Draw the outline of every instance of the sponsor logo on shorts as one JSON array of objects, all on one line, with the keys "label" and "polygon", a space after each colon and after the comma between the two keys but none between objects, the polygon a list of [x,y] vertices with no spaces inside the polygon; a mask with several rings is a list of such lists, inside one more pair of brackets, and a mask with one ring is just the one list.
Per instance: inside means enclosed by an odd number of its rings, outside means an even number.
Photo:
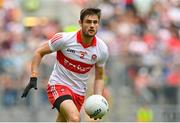
[{"label": "sponsor logo on shorts", "polygon": [[65,89],[63,88],[59,91],[61,91],[61,93],[65,93]]}]

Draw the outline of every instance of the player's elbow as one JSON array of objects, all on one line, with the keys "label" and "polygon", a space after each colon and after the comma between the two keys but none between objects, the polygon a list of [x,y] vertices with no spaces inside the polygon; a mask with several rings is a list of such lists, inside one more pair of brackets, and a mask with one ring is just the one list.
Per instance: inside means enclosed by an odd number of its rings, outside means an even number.
[{"label": "player's elbow", "polygon": [[34,56],[38,56],[43,57],[45,55],[40,49],[36,49],[34,53]]},{"label": "player's elbow", "polygon": [[35,51],[35,55],[41,56],[42,57],[47,54],[51,53],[51,49],[49,47],[48,42],[45,42],[45,43],[38,47]]}]

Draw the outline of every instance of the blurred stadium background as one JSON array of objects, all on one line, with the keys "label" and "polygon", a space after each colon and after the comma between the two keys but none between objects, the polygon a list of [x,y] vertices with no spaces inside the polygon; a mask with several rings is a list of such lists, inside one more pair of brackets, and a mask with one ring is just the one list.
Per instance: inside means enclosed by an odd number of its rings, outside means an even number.
[{"label": "blurred stadium background", "polygon": [[[46,121],[53,122],[56,118],[56,111],[52,110],[46,95],[46,87],[48,79],[53,67],[55,54],[47,55],[43,60],[40,69],[40,75],[38,81],[38,90],[31,92],[27,99],[21,99],[20,97],[25,86],[29,82],[30,68],[30,62],[34,49],[44,41],[52,37],[53,34],[60,31],[73,31],[79,28],[78,24],[79,14],[80,10],[85,7],[98,7],[102,9],[102,15],[101,26],[97,35],[106,41],[109,47],[110,53],[110,58],[107,65],[106,90],[106,96],[110,104],[110,111],[102,121],[118,122],[145,121],[161,122],[166,121],[180,121],[180,93],[179,89],[180,81],[180,22],[180,0],[0,0],[0,121],[33,121]],[[93,75],[89,81],[89,86],[92,86]],[[88,90],[88,94],[91,94],[92,90]],[[83,117],[84,122],[87,119]]]}]

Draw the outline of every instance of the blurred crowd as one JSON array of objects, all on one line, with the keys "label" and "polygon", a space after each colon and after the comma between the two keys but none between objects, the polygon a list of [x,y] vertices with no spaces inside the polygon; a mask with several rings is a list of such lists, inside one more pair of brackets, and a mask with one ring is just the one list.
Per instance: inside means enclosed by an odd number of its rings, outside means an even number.
[{"label": "blurred crowd", "polygon": [[102,28],[100,32],[101,37],[107,40],[110,50],[112,57],[116,57],[116,59],[125,64],[127,74],[133,88],[137,95],[146,102],[149,102],[150,96],[152,96],[145,93],[150,91],[154,95],[151,95],[156,99],[158,91],[162,89],[165,90],[165,95],[172,105],[177,103],[177,89],[180,83],[179,77],[180,71],[179,55],[180,49],[180,41],[179,37],[180,33],[180,2],[176,0],[170,0],[172,1],[164,0],[163,1],[155,0],[156,1],[148,0],[144,1],[140,0],[131,0],[115,1],[106,1],[98,6],[102,9],[104,17],[105,16],[102,20]]},{"label": "blurred crowd", "polygon": [[[18,101],[23,89],[29,80],[30,72],[30,66],[33,53],[35,49],[45,41],[49,39],[57,32],[62,31],[58,21],[54,19],[55,20],[41,19],[36,19],[30,18],[24,19],[25,17],[20,5],[20,1],[8,0],[2,0],[0,11],[0,79],[3,81],[0,81],[0,87],[2,91],[1,98],[2,104],[8,107],[14,106],[14,105],[18,104]],[[53,59],[49,58],[48,57],[48,61],[43,60],[40,71],[44,71],[41,73],[40,80],[39,87],[45,89],[48,77],[52,68],[53,63]],[[42,98],[46,98],[46,96]]]},{"label": "blurred crowd", "polygon": [[[58,0],[54,0],[58,3],[65,3],[70,5],[75,5],[79,10],[85,7],[97,7],[102,9],[102,16],[100,29],[97,35],[106,41],[105,42],[109,45],[110,57],[107,67],[107,76],[109,77],[107,86],[113,87],[113,83],[112,72],[116,65],[120,65],[124,66],[124,70],[118,70],[124,72],[126,76],[126,80],[125,84],[131,89],[138,102],[143,104],[160,103],[176,105],[178,104],[178,91],[180,83],[180,26],[180,0],[101,0],[97,1],[93,0]],[[29,81],[31,59],[34,51],[40,44],[49,39],[56,33],[62,31],[67,31],[67,25],[63,25],[62,19],[67,20],[61,16],[56,18],[40,17],[36,17],[36,8],[31,7],[25,11],[22,0],[0,0],[0,81],[0,100],[0,104],[9,108],[12,106],[19,105],[22,90]],[[43,103],[48,101],[45,92],[47,81],[52,70],[55,58],[55,54],[52,54],[45,57],[42,62],[40,69],[40,73],[38,87],[41,92],[39,96]],[[31,99],[27,99],[25,105],[30,105]],[[73,20],[74,23],[68,25],[78,24],[78,20]],[[163,101],[161,101],[159,96],[163,95]],[[33,17],[28,17],[32,13]],[[30,2],[35,0],[26,0]],[[79,17],[79,11],[76,16]],[[65,7],[63,11],[67,11]],[[120,64],[113,64],[117,62]],[[116,76],[120,78],[123,76]]]}]

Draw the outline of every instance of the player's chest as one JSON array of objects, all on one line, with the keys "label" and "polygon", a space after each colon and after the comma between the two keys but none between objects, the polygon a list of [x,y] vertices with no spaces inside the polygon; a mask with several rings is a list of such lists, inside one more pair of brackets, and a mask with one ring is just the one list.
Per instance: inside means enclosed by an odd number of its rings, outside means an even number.
[{"label": "player's chest", "polygon": [[93,47],[85,48],[79,45],[71,45],[66,47],[65,46],[62,50],[62,53],[67,57],[74,60],[82,62],[89,64],[95,64],[98,58],[98,53],[96,47]]}]

